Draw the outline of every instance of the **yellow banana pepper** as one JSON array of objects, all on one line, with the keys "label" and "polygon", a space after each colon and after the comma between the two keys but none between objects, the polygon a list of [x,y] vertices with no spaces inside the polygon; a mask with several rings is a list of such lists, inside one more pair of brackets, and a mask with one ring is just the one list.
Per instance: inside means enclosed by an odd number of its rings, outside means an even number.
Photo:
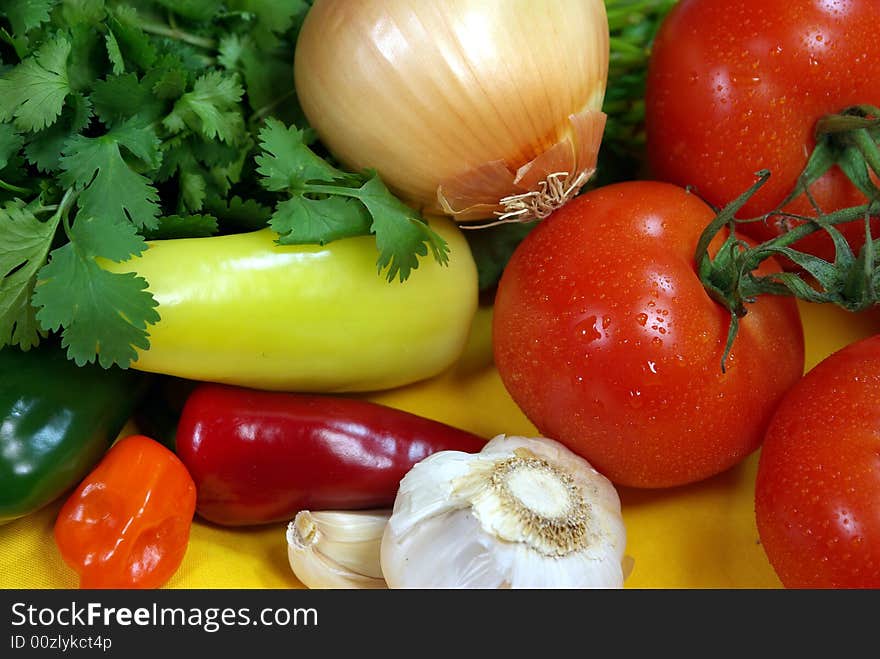
[{"label": "yellow banana pepper", "polygon": [[152,241],[144,255],[123,263],[102,265],[114,272],[134,272],[144,277],[159,304],[160,322],[150,329],[150,350],[140,352],[133,368],[195,380],[220,382],[264,389],[319,392],[350,392],[388,389],[437,375],[457,360],[465,345],[478,300],[476,267],[462,232],[450,220],[436,219],[431,224],[450,245],[449,264],[442,267],[428,255],[405,283],[387,281],[376,270],[376,249],[374,237],[347,238],[321,246],[279,246],[276,234],[268,229],[250,233],[206,238]]}]

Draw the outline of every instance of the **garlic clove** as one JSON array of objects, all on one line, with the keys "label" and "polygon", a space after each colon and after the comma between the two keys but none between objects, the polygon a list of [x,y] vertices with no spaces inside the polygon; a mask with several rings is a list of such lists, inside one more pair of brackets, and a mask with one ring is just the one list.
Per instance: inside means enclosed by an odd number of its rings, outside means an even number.
[{"label": "garlic clove", "polygon": [[625,534],[618,497],[613,485],[584,460],[551,439],[498,436],[479,453],[439,452],[417,464],[403,479],[382,541],[381,554],[382,571],[390,588],[618,588],[623,586]]},{"label": "garlic clove", "polygon": [[[444,454],[443,460],[434,460],[429,463],[436,477],[428,479],[421,479],[417,475],[407,479],[412,470],[402,479],[395,502],[395,508],[399,508],[401,514],[394,519],[396,533],[407,533],[411,528],[427,518],[432,517],[465,505],[466,501],[453,490],[452,483],[459,478],[467,474],[474,454],[455,451],[441,451],[433,455]],[[413,467],[414,469],[432,458],[430,456]]]},{"label": "garlic clove", "polygon": [[380,543],[391,511],[300,511],[287,528],[288,558],[292,571],[305,586],[312,589],[323,588],[353,589],[386,588],[382,574],[379,557]]}]

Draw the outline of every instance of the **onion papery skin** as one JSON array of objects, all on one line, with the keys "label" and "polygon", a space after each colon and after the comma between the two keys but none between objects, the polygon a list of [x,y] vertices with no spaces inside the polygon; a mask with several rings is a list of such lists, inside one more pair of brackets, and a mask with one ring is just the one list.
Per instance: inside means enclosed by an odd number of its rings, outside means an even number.
[{"label": "onion papery skin", "polygon": [[607,82],[609,48],[607,19],[603,0],[555,0],[551,3],[531,0],[446,0],[437,3],[418,0],[317,0],[306,18],[297,43],[294,68],[297,96],[309,121],[326,147],[351,170],[375,169],[393,192],[422,212],[447,214],[460,221],[493,218],[505,211],[501,198],[540,191],[550,175],[565,171],[561,186],[578,187],[593,171],[606,119],[601,110]]}]

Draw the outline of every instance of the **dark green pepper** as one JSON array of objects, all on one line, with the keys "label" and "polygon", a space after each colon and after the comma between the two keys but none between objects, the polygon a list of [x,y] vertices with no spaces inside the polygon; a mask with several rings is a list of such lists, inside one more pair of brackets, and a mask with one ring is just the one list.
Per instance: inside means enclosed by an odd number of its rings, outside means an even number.
[{"label": "dark green pepper", "polygon": [[140,372],[115,369],[105,370],[97,366],[76,367],[58,346],[46,343],[25,353],[11,346],[0,351],[0,524],[34,512],[59,497],[84,478],[105,453],[132,413],[145,387],[145,377]]}]

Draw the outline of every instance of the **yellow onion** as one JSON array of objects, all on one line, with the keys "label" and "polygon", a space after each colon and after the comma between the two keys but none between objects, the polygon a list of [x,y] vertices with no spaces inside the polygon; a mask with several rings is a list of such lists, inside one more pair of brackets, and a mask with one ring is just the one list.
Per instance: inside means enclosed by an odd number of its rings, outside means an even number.
[{"label": "yellow onion", "polygon": [[317,0],[306,18],[295,53],[296,90],[306,116],[327,148],[348,167],[357,170],[374,168],[393,191],[422,212],[443,213],[461,221],[496,217],[519,220],[542,218],[574,196],[593,173],[605,123],[601,109],[607,82],[609,35],[603,0]]}]

